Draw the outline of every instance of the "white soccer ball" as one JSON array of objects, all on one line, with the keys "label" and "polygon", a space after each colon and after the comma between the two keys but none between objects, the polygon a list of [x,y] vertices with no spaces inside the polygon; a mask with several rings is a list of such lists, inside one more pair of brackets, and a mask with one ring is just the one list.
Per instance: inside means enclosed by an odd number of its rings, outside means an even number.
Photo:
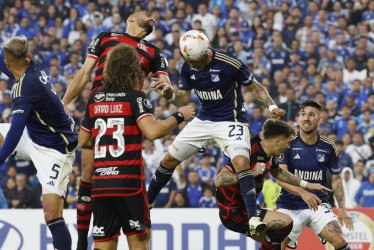
[{"label": "white soccer ball", "polygon": [[209,41],[206,35],[203,33],[197,30],[191,30],[186,32],[181,36],[179,45],[181,54],[186,58],[194,61],[198,60],[202,57],[209,46]]}]

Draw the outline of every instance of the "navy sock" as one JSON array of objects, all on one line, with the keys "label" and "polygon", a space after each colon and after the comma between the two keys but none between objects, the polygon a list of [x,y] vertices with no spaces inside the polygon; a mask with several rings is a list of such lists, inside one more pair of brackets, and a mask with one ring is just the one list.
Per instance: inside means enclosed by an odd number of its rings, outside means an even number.
[{"label": "navy sock", "polygon": [[171,177],[175,169],[171,170],[165,167],[164,167],[161,162],[159,167],[152,178],[151,182],[149,186],[147,194],[148,198],[148,203],[151,204],[154,202],[161,189],[167,184]]},{"label": "navy sock", "polygon": [[61,250],[71,250],[72,246],[72,241],[70,233],[66,225],[63,217],[61,217],[49,221],[47,222],[47,226],[48,226],[52,234],[53,239],[53,243],[54,249]]},{"label": "navy sock", "polygon": [[347,242],[343,247],[335,249],[338,250],[351,250],[350,246],[348,244]]},{"label": "navy sock", "polygon": [[77,249],[79,250],[83,249],[87,249],[88,243],[88,234],[91,217],[92,212],[91,197],[91,190],[92,186],[90,183],[86,183],[82,181],[81,181],[79,186],[77,204],[77,226],[78,234]]},{"label": "navy sock", "polygon": [[248,218],[249,219],[257,214],[256,192],[255,183],[252,171],[250,169],[246,169],[237,173],[238,178],[239,180],[241,195],[244,201],[247,210]]}]

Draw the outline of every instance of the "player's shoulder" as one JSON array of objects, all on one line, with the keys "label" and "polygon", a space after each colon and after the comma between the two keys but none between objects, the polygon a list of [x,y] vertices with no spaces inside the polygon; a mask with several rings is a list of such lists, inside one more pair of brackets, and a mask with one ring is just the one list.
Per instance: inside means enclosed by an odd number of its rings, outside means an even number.
[{"label": "player's shoulder", "polygon": [[217,50],[210,48],[212,50],[213,54],[213,60],[215,60],[219,63],[221,64],[225,64],[236,69],[238,69],[241,67],[242,63],[235,56],[231,55],[228,53],[223,51]]},{"label": "player's shoulder", "polygon": [[337,156],[338,153],[335,143],[329,138],[321,134],[318,134],[318,136],[319,142],[323,145],[324,145],[328,148],[329,148],[334,151]]}]

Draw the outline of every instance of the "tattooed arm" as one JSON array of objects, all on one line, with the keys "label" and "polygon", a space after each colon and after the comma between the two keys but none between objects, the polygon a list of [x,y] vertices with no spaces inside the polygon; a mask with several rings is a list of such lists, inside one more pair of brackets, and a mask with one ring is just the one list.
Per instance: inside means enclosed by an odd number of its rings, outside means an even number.
[{"label": "tattooed arm", "polygon": [[279,118],[284,115],[285,115],[286,112],[282,109],[277,108],[275,103],[272,99],[264,86],[255,80],[254,81],[250,86],[249,84],[248,89],[253,92],[257,100],[266,107],[269,107],[273,105],[276,107],[271,110],[271,114],[272,118]]},{"label": "tattooed arm", "polygon": [[342,227],[344,223],[349,230],[354,230],[353,224],[351,219],[348,215],[345,208],[345,197],[341,176],[337,174],[336,175],[332,175],[332,187],[334,195],[337,201],[339,207],[338,212],[338,218]]},{"label": "tattooed arm", "polygon": [[179,107],[187,105],[189,101],[191,93],[191,90],[179,90],[179,91],[175,93],[175,99],[172,101],[171,101],[175,106]]},{"label": "tattooed arm", "polygon": [[237,174],[234,173],[225,168],[223,168],[216,177],[214,182],[216,187],[223,187],[235,185],[239,183],[238,179]]}]

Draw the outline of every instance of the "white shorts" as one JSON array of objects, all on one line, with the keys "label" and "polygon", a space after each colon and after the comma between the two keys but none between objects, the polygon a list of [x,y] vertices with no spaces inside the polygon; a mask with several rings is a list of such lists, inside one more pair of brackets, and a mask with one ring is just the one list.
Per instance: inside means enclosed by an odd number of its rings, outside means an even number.
[{"label": "white shorts", "polygon": [[191,156],[191,151],[180,148],[180,145],[187,144],[194,146],[196,149],[192,154],[205,147],[212,144],[218,144],[226,155],[232,159],[235,155],[235,150],[227,151],[228,146],[233,146],[239,149],[243,148],[247,151],[249,157],[250,141],[250,134],[247,124],[236,122],[221,122],[203,121],[195,117],[177,136],[170,150],[170,154],[175,158],[182,161]]},{"label": "white shorts", "polygon": [[[65,197],[70,174],[72,170],[72,166],[75,158],[75,153],[69,154],[63,154],[56,150],[41,146],[33,142],[29,136],[26,127],[18,144],[13,153],[14,157],[32,161],[37,171],[37,176],[42,186],[42,194],[56,194],[60,196]],[[0,123],[0,133],[5,137],[11,125],[7,123]]]},{"label": "white shorts", "polygon": [[277,209],[277,211],[288,215],[293,219],[293,228],[291,232],[288,236],[291,240],[287,246],[294,249],[298,246],[297,245],[298,240],[305,226],[309,227],[315,234],[321,238],[320,234],[323,229],[329,222],[334,221],[338,221],[337,216],[333,213],[329,204],[323,202],[323,206],[318,206],[318,211],[314,211],[309,209],[297,210],[281,209]]}]

